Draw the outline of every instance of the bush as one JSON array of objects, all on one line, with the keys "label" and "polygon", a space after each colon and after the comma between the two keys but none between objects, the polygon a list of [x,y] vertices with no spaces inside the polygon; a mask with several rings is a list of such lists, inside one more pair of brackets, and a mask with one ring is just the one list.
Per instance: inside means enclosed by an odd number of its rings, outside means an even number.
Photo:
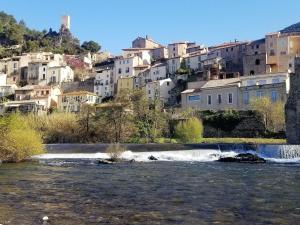
[{"label": "bush", "polygon": [[33,155],[39,154],[43,153],[43,146],[41,137],[38,132],[31,128],[24,118],[18,114],[12,114],[6,117],[0,118],[0,133],[1,137],[0,148],[0,160],[4,162],[19,162]]},{"label": "bush", "polygon": [[179,122],[179,123],[175,128],[175,134],[178,139],[184,143],[195,143],[200,142],[202,137],[203,131],[203,126],[199,119],[195,117],[193,117],[185,121]]},{"label": "bush", "polygon": [[119,161],[121,156],[124,151],[125,153],[125,148],[123,147],[118,143],[114,144],[111,144],[106,150],[106,154],[107,152],[110,157],[110,160],[113,161]]}]

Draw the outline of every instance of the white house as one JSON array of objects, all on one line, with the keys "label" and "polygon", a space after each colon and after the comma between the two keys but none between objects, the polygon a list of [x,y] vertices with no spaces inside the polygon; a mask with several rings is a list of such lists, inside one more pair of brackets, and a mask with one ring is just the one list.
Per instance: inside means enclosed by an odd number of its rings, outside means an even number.
[{"label": "white house", "polygon": [[55,84],[59,84],[63,82],[72,82],[74,78],[74,73],[72,69],[68,66],[64,65],[62,65],[57,61],[37,60],[39,61],[34,61],[29,63],[28,66],[28,73],[27,80],[28,84],[33,85],[42,85]]},{"label": "white house", "polygon": [[103,98],[113,96],[114,94],[114,84],[113,80],[114,72],[113,68],[105,68],[107,69],[100,70],[96,72],[94,83],[94,93],[99,97],[97,101],[101,102]]},{"label": "white house", "polygon": [[6,80],[7,78],[7,74],[1,73],[0,74],[0,86],[5,85],[7,84]]},{"label": "white house", "polygon": [[176,57],[174,58],[168,59],[167,61],[168,69],[168,73],[171,74],[175,74],[176,71],[180,68],[181,64],[181,63],[183,59],[182,57]]},{"label": "white house", "polygon": [[168,102],[170,99],[171,90],[175,87],[175,85],[170,78],[166,78],[168,79],[159,80],[147,83],[146,86],[146,95],[147,95],[149,100],[153,100],[156,98],[160,99],[160,101],[164,104],[168,103]]},{"label": "white house", "polygon": [[140,57],[140,55],[136,55],[126,58],[122,57],[118,58],[115,60],[114,71],[114,79],[113,79],[115,84],[118,82],[119,78],[133,77],[137,76],[140,72],[150,67],[150,60],[149,55],[145,58]]},{"label": "white house", "polygon": [[70,66],[64,65],[62,66],[57,66],[49,67],[47,71],[47,84],[60,84],[64,82],[73,82],[74,78],[74,73]]}]

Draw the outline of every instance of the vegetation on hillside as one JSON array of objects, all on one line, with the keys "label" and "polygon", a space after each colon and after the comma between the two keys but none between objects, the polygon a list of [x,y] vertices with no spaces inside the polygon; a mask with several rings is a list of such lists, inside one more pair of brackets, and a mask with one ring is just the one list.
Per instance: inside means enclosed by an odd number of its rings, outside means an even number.
[{"label": "vegetation on hillside", "polygon": [[35,52],[40,50],[45,51],[51,51],[55,53],[76,54],[84,53],[88,51],[92,52],[96,52],[100,50],[101,46],[97,43],[93,41],[84,42],[81,46],[78,39],[72,36],[69,30],[62,29],[58,32],[54,31],[50,28],[48,32],[46,30],[40,31],[28,28],[23,20],[18,22],[12,15],[9,15],[4,12],[0,12],[0,58],[8,57],[14,55],[20,54],[24,52]]},{"label": "vegetation on hillside", "polygon": [[28,122],[19,114],[12,114],[8,116],[0,118],[0,134],[1,138],[0,147],[0,161],[7,162],[18,162],[23,160],[33,155],[39,154],[43,153],[43,149],[42,140],[38,132],[29,126]]}]

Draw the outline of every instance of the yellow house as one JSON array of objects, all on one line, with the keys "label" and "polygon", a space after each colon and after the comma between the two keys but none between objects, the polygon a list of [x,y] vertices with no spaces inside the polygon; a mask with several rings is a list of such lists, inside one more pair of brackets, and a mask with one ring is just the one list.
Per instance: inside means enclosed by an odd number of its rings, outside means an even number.
[{"label": "yellow house", "polygon": [[118,79],[117,86],[117,93],[118,93],[122,90],[133,90],[134,86],[134,77],[132,76],[128,77],[121,77]]},{"label": "yellow house", "polygon": [[271,33],[266,35],[266,57],[267,73],[273,73],[286,72],[291,71],[289,72],[294,72],[294,58],[300,54],[300,32],[291,33],[287,32],[277,32]]}]

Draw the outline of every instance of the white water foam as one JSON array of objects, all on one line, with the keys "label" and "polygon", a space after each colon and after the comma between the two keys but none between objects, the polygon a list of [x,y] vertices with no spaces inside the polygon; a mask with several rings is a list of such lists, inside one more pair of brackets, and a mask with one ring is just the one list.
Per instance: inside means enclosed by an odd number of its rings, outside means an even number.
[{"label": "white water foam", "polygon": [[[144,152],[139,152],[125,151],[120,157],[126,160],[133,160],[143,162],[150,161],[148,158],[152,155],[160,161],[195,161],[204,162],[215,161],[222,157],[236,156],[238,153],[233,151],[229,152],[222,152],[219,150],[180,150],[178,151],[166,151]],[[55,154],[49,153],[35,156],[32,158],[39,159],[108,159],[109,155],[106,153],[79,153],[59,154]]]}]

